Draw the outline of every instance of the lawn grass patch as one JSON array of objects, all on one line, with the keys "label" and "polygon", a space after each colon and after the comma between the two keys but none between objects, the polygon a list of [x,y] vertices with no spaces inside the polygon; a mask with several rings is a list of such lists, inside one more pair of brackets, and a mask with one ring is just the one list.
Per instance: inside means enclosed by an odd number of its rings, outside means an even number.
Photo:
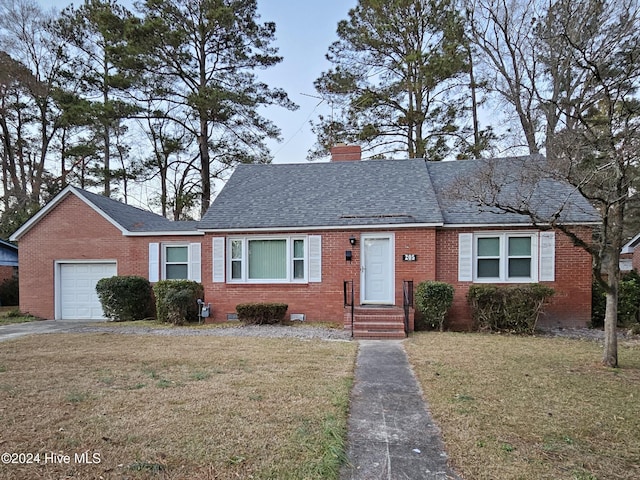
[{"label": "lawn grass patch", "polygon": [[0,363],[6,370],[0,375],[0,420],[3,426],[0,438],[4,452],[56,452],[64,454],[99,453],[100,464],[0,465],[0,479],[48,478],[120,478],[143,479],[244,478],[337,479],[344,452],[348,398],[353,375],[357,344],[349,342],[338,342],[225,337],[129,336],[109,334],[50,335],[20,338],[1,344]]},{"label": "lawn grass patch", "polygon": [[23,323],[41,320],[40,318],[27,314],[23,313],[16,307],[0,307],[0,326],[5,325]]},{"label": "lawn grass patch", "polygon": [[201,330],[225,328],[244,325],[242,322],[236,321],[213,323],[204,323],[200,324],[196,322],[186,323],[183,325],[176,325],[165,322],[161,322],[155,319],[146,319],[144,320],[113,322],[109,322],[106,324],[110,327],[142,327],[152,329],[190,329]]},{"label": "lawn grass patch", "polygon": [[413,334],[404,344],[434,418],[442,430],[451,463],[466,479],[532,479],[548,479],[595,480],[640,478],[640,414],[640,345],[619,346],[620,369],[611,369],[600,365],[602,347],[597,342],[545,337],[524,337],[486,334],[428,333]]}]

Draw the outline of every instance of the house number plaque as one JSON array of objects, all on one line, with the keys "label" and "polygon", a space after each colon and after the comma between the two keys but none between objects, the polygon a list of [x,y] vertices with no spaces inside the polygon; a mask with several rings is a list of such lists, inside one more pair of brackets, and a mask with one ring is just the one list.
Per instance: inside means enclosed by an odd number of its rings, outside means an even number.
[{"label": "house number plaque", "polygon": [[410,262],[415,262],[417,259],[417,255],[415,254],[403,254],[403,261]]}]

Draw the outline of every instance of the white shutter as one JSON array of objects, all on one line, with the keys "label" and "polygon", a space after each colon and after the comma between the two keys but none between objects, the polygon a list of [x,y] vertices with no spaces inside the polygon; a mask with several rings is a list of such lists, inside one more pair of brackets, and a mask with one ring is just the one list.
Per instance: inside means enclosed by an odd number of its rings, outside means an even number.
[{"label": "white shutter", "polygon": [[309,265],[308,278],[309,282],[321,282],[322,278],[321,254],[322,242],[322,237],[318,235],[310,235],[308,238],[308,259]]},{"label": "white shutter", "polygon": [[212,252],[213,282],[220,283],[225,281],[225,237],[215,237],[212,242],[212,246],[213,250]]},{"label": "white shutter", "polygon": [[159,268],[160,270],[159,253],[160,247],[159,243],[149,243],[149,256],[148,260],[149,272],[149,282],[154,283],[159,281]]},{"label": "white shutter", "polygon": [[458,250],[458,281],[464,281],[468,282],[473,281],[473,233],[459,233]]},{"label": "white shutter", "polygon": [[539,262],[540,266],[539,271],[539,281],[555,281],[555,232],[551,231],[551,232],[540,232],[539,253]]},{"label": "white shutter", "polygon": [[190,276],[190,280],[197,282],[201,282],[201,243],[190,243],[189,248]]}]

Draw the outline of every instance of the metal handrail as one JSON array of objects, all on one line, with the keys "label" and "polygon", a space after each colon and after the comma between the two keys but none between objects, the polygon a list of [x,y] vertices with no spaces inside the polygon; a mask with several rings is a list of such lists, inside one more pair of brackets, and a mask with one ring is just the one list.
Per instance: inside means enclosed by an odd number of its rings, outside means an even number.
[{"label": "metal handrail", "polygon": [[347,306],[351,307],[350,311],[351,317],[351,336],[353,339],[354,333],[354,284],[353,280],[345,280],[343,283],[344,307],[348,307]]},{"label": "metal handrail", "polygon": [[405,334],[409,334],[409,321],[410,307],[413,307],[413,289],[413,280],[403,280],[403,300],[404,318],[404,322]]}]

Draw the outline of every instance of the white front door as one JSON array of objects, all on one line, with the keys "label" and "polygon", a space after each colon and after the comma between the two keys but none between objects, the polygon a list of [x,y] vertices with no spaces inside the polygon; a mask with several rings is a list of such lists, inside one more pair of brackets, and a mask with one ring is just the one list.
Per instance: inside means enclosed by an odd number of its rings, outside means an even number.
[{"label": "white front door", "polygon": [[395,267],[394,264],[394,243],[392,234],[367,234],[361,236],[361,303],[376,304],[383,304],[394,305],[394,300]]}]

